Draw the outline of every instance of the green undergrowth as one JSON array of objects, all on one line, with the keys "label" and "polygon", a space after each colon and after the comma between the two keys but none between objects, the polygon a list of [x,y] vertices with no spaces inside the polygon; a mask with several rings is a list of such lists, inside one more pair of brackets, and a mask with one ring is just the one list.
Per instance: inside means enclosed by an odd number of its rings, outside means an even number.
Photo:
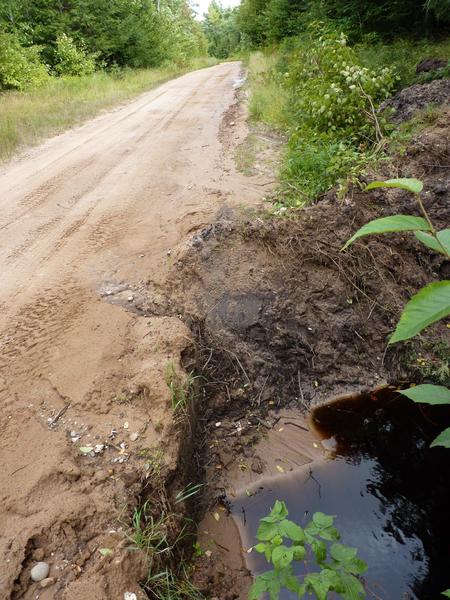
[{"label": "green undergrowth", "polygon": [[22,92],[9,91],[0,93],[0,160],[8,159],[21,148],[36,144],[46,137],[61,133],[76,124],[84,121],[96,115],[103,109],[107,109],[126,101],[170,79],[195,69],[211,66],[217,62],[214,58],[194,59],[188,67],[180,67],[174,64],[159,68],[138,70],[126,69],[111,72],[101,71],[87,75],[59,78],[49,78],[41,85]]},{"label": "green undergrowth", "polygon": [[[162,502],[156,507],[148,501],[134,511],[131,523],[126,533],[131,549],[142,551],[146,558],[148,569],[147,578],[142,582],[142,586],[152,600],[180,600],[185,599],[202,600],[203,596],[190,581],[189,553],[185,550],[193,547],[193,525],[191,520],[171,509],[163,492],[161,492]],[[200,486],[194,486],[189,490],[180,492],[181,500],[176,500],[175,505],[198,492]]]},{"label": "green undergrowth", "polygon": [[344,195],[350,183],[357,183],[360,176],[394,153],[403,151],[412,136],[432,122],[439,113],[431,107],[400,128],[394,128],[378,110],[381,103],[399,89],[412,83],[445,75],[445,69],[439,73],[418,76],[415,71],[417,63],[428,57],[447,58],[450,54],[450,41],[445,40],[433,43],[398,40],[390,44],[371,42],[352,47],[344,34],[334,29],[315,24],[304,35],[285,41],[280,47],[252,53],[248,59],[251,117],[285,133],[288,138],[280,170],[281,185],[276,197],[275,208],[304,206],[319,198],[334,186],[338,186],[338,195]]},{"label": "green undergrowth", "polygon": [[374,68],[381,66],[391,68],[399,80],[399,87],[406,87],[416,83],[423,83],[433,78],[440,78],[440,74],[435,72],[430,74],[416,74],[416,67],[421,61],[427,58],[450,59],[450,39],[444,39],[437,41],[415,41],[407,39],[399,39],[388,44],[381,42],[369,42],[360,44],[355,48],[359,58],[365,65]]}]

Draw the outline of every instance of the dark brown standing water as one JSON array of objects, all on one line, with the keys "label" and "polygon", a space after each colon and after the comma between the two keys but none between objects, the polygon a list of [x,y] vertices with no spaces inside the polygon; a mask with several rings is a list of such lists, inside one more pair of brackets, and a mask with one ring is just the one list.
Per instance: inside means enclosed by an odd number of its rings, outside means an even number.
[{"label": "dark brown standing water", "polygon": [[[416,405],[397,393],[382,391],[375,395],[367,394],[356,399],[348,398],[317,408],[312,415],[313,424],[326,441],[325,446],[335,448],[331,457],[293,471],[289,474],[263,479],[233,501],[232,511],[240,529],[243,546],[247,549],[255,544],[259,520],[268,514],[276,499],[285,500],[290,514],[289,518],[305,526],[315,511],[336,515],[336,525],[342,535],[343,543],[357,547],[360,555],[370,566],[364,578],[368,598],[387,600],[437,600],[442,591],[450,587],[450,488],[449,481],[450,451],[443,448],[429,448],[429,444],[442,429],[450,425],[449,408]],[[262,556],[252,551],[246,559],[250,569],[255,575],[270,569]],[[283,591],[282,600],[295,599],[294,594]],[[306,574],[305,564],[299,564],[297,574]]]}]

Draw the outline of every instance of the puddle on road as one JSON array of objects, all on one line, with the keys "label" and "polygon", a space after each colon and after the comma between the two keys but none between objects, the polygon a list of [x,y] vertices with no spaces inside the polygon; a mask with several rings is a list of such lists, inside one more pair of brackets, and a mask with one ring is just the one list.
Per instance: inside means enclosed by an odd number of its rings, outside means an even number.
[{"label": "puddle on road", "polygon": [[[449,560],[450,519],[448,513],[450,451],[443,448],[429,449],[429,444],[441,429],[450,424],[449,410],[444,407],[429,407],[416,405],[396,393],[381,391],[376,394],[343,399],[318,408],[313,412],[312,422],[326,442],[324,446],[333,448],[332,456],[299,468],[288,474],[262,478],[232,501],[232,513],[238,525],[243,548],[254,546],[259,519],[268,514],[276,499],[285,500],[292,519],[305,526],[315,511],[336,515],[336,524],[342,535],[343,543],[357,547],[360,555],[370,566],[365,576],[367,597],[385,600],[434,600],[450,585]],[[263,557],[253,552],[246,555],[247,566],[255,574],[269,570]],[[296,595],[286,592],[280,597],[284,600],[293,599]],[[296,573],[305,574],[305,567],[302,563]]]}]

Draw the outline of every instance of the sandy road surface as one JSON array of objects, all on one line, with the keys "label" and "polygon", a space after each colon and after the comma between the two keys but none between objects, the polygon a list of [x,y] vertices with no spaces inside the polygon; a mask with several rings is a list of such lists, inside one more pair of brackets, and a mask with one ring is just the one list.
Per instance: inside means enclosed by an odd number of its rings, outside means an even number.
[{"label": "sandy road surface", "polygon": [[[141,566],[117,551],[112,559],[102,559],[97,549],[119,545],[121,537],[111,531],[117,528],[117,514],[137,485],[133,449],[164,443],[169,405],[163,375],[168,360],[177,361],[189,334],[178,318],[144,318],[124,309],[137,283],[148,278],[162,282],[172,259],[168,252],[211,218],[224,202],[231,204],[258,197],[257,188],[236,173],[218,136],[223,116],[234,100],[233,82],[239,77],[239,63],[229,63],[189,74],[164,85],[115,110],[51,140],[0,168],[0,433],[0,598],[122,599],[124,591],[134,591]],[[57,582],[43,590],[29,580],[30,566],[43,559],[51,564],[50,574]],[[78,447],[109,441],[116,446],[99,452],[95,459],[83,456]],[[138,440],[130,441],[131,433],[139,433]],[[128,446],[120,453],[122,441]]]}]

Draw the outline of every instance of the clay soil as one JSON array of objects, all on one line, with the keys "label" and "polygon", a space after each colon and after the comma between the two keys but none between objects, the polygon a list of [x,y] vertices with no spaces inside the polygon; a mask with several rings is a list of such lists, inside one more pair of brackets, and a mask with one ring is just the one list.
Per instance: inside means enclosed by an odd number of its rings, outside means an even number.
[{"label": "clay soil", "polygon": [[[2,203],[0,355],[0,449],[3,467],[0,477],[0,595],[1,599],[122,600],[126,591],[146,598],[141,585],[147,574],[146,556],[130,548],[126,535],[133,509],[148,499],[157,512],[158,502],[171,505],[178,490],[190,482],[207,482],[201,502],[183,508],[192,515],[219,522],[214,513],[227,511],[226,491],[233,476],[244,482],[277,467],[264,443],[284,414],[289,420],[291,446],[303,448],[307,426],[300,416],[309,406],[338,394],[420,377],[415,354],[420,351],[430,365],[437,364],[434,342],[449,333],[443,325],[430,329],[421,343],[386,350],[386,341],[408,296],[435,277],[449,277],[449,265],[405,235],[364,241],[342,254],[340,247],[358,227],[373,217],[417,210],[410,196],[398,191],[365,193],[354,187],[342,201],[331,194],[291,218],[269,217],[262,202],[275,180],[269,167],[239,174],[234,159],[248,137],[245,102],[237,98],[233,83],[241,76],[239,63],[229,63],[187,75],[48,143],[0,168]],[[425,202],[438,227],[448,224],[450,195],[448,112],[410,144],[407,153],[378,176],[418,176],[425,182]],[[249,581],[237,547],[231,547],[232,563],[227,542],[194,564],[193,580],[209,598],[244,598]],[[195,383],[183,421],[174,413],[167,378],[168,364],[182,377],[191,372]],[[38,560],[47,560],[54,583],[44,590],[29,580],[30,568]],[[104,557],[102,547],[113,551]]]}]

